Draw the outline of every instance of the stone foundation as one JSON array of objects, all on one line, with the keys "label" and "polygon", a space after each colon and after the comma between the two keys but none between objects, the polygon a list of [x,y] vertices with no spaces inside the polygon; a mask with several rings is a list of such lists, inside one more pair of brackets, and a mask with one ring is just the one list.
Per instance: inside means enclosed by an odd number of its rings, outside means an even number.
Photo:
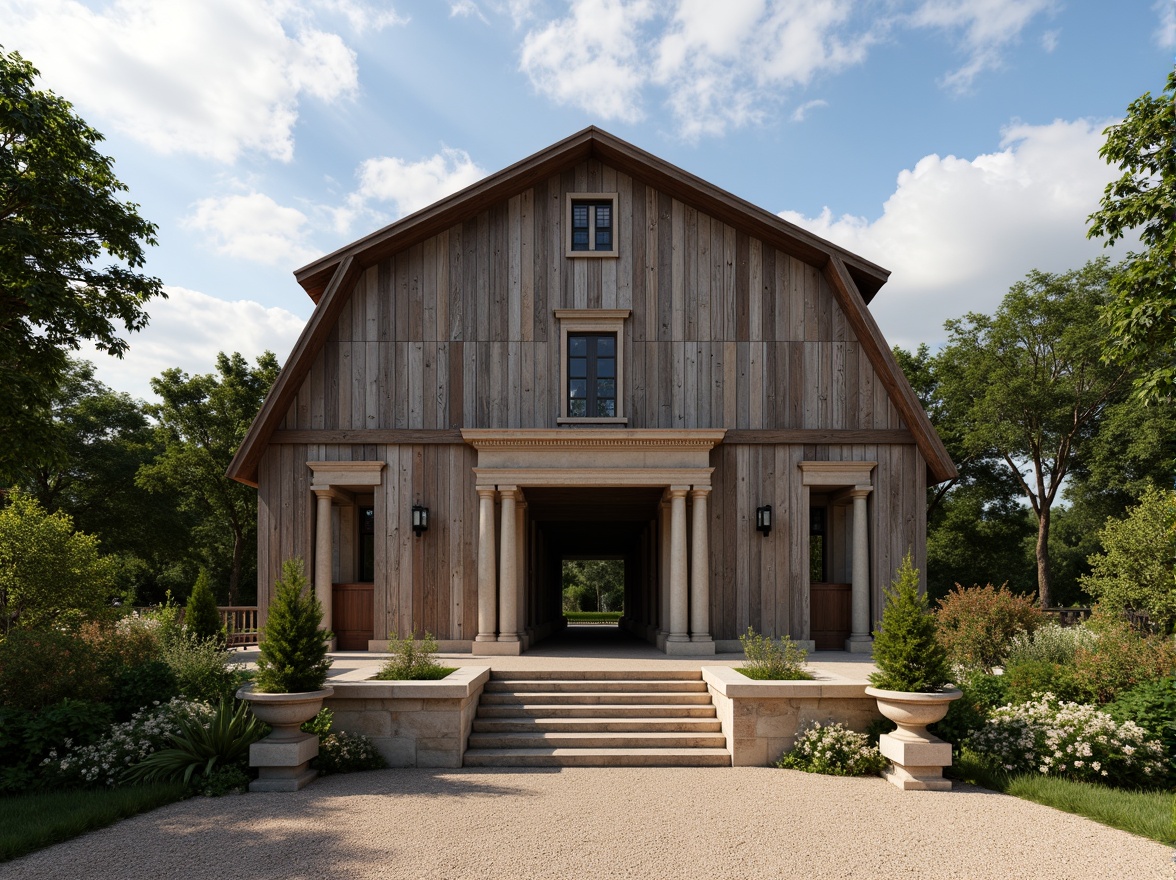
[{"label": "stone foundation", "polygon": [[782,753],[792,748],[798,735],[816,720],[823,724],[838,722],[854,730],[863,731],[875,720],[881,718],[875,698],[865,695],[866,682],[820,680],[814,681],[759,681],[750,679],[731,667],[703,667],[701,671],[717,710],[734,766],[767,766],[774,763]]}]

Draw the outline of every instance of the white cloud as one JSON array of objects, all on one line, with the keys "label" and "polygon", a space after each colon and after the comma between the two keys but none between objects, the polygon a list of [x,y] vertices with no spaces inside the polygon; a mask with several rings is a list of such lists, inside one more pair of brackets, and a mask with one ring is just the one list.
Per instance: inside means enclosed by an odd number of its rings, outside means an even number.
[{"label": "white cloud", "polygon": [[796,122],[803,122],[811,110],[829,106],[828,102],[822,99],[817,99],[806,102],[798,106],[791,115],[791,121]]},{"label": "white cloud", "polygon": [[191,212],[183,221],[184,227],[203,233],[216,252],[231,257],[284,268],[305,264],[320,253],[308,243],[307,216],[297,209],[280,205],[267,195],[256,192],[246,194],[207,198],[196,202]]},{"label": "white cloud", "polygon": [[471,0],[454,0],[450,4],[450,17],[464,17],[462,18],[476,17],[485,24],[489,24],[488,20],[476,3]]},{"label": "white cloud", "polygon": [[1154,36],[1156,43],[1163,48],[1176,47],[1176,0],[1157,0],[1153,7],[1159,17],[1159,25]]},{"label": "white cloud", "polygon": [[[217,352],[239,352],[252,361],[266,349],[274,351],[283,363],[288,356],[307,319],[280,308],[268,308],[250,300],[226,301],[181,287],[167,287],[168,300],[151,300],[148,309],[152,320],[144,330],[128,335],[130,349],[122,360],[116,359],[85,344],[77,354],[96,363],[98,378],[110,387],[143,399],[154,399],[148,381],[168,368],[177,366],[190,374],[213,372]],[[309,313],[311,303],[307,298],[306,305]]]},{"label": "white cloud", "polygon": [[1037,15],[1056,10],[1058,0],[925,0],[908,20],[914,27],[939,28],[953,34],[963,31],[959,42],[967,58],[962,66],[944,76],[941,84],[954,92],[967,92],[982,72],[1003,66],[1005,48],[1018,40],[1022,32]]},{"label": "white cloud", "polygon": [[1060,30],[1047,30],[1042,36],[1041,42],[1044,50],[1048,53],[1053,53],[1056,49],[1059,43],[1060,35]]},{"label": "white cloud", "polygon": [[445,148],[431,157],[415,162],[393,157],[379,157],[366,160],[358,169],[359,187],[349,201],[355,207],[375,201],[392,203],[397,217],[416,211],[481,179],[487,174],[464,150]]},{"label": "white cloud", "polygon": [[930,155],[899,175],[896,189],[884,205],[882,216],[873,221],[853,216],[834,218],[827,207],[817,218],[806,218],[793,212],[781,212],[781,216],[886,267],[894,273],[870,306],[890,343],[912,346],[924,341],[935,346],[944,340],[943,321],[973,311],[992,313],[1009,287],[1034,268],[1058,273],[1076,268],[1104,252],[1101,242],[1086,239],[1086,217],[1094,210],[1113,171],[1097,156],[1106,123],[1084,120],[1036,126],[1015,124],[1004,130],[999,151],[970,159]]},{"label": "white cloud", "polygon": [[353,30],[360,34],[370,30],[379,31],[388,27],[407,24],[411,19],[407,16],[401,16],[396,10],[386,3],[366,3],[359,0],[314,0],[314,7],[328,13],[338,14],[347,19]]},{"label": "white cloud", "polygon": [[[256,152],[287,162],[294,154],[293,130],[300,100],[307,95],[326,101],[350,97],[359,86],[355,55],[336,34],[317,28],[309,11],[285,0],[117,0],[95,11],[74,0],[0,0],[6,48],[20,50],[41,70],[46,84],[74,101],[94,124],[118,130],[162,153],[187,153],[231,163],[243,152]],[[391,12],[377,13],[352,0],[321,0],[319,5],[348,17],[356,27],[387,26]]]}]

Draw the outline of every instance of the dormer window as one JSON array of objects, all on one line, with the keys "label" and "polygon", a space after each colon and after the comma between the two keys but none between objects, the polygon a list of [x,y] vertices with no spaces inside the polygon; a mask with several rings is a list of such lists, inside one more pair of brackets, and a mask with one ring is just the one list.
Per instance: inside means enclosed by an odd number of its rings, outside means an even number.
[{"label": "dormer window", "polygon": [[613,193],[573,193],[568,195],[567,227],[568,231],[567,257],[617,257],[617,195]]}]

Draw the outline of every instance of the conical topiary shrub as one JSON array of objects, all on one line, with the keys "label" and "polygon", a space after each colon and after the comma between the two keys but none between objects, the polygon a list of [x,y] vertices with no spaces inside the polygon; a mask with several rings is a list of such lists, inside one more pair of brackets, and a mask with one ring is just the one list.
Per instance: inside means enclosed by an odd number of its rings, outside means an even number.
[{"label": "conical topiary shrub", "polygon": [[878,671],[869,676],[870,684],[877,689],[908,692],[933,692],[941,690],[949,683],[951,672],[945,651],[936,638],[936,625],[925,594],[919,592],[919,572],[913,566],[909,550],[899,568],[892,589],[886,591],[886,602],[880,628],[874,631],[873,659]]},{"label": "conical topiary shrub", "polygon": [[262,633],[255,690],[264,693],[298,693],[322,690],[331,662],[327,655],[328,644],[334,634],[322,628],[322,607],[310,590],[301,559],[291,559],[283,563],[281,576],[275,584],[275,596],[269,607],[267,621]]},{"label": "conical topiary shrub", "polygon": [[222,645],[224,641],[220,617],[211,585],[211,579],[206,569],[201,568],[185,608],[184,625],[190,632],[202,640],[217,638]]}]

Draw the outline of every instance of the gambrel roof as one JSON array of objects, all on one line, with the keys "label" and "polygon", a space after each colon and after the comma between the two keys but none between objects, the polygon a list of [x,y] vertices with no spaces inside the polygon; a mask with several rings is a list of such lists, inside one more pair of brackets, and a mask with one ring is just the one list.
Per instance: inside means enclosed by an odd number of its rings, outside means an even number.
[{"label": "gambrel roof", "polygon": [[821,270],[857,339],[926,460],[931,483],[954,478],[956,469],[866,307],[889,277],[889,271],[593,126],[585,129],[458,192],[296,270],[295,277],[317,306],[230,466],[229,477],[256,486],[258,462],[272,434],[280,424],[363,271],[390,256],[458,224],[556,174],[594,158],[787,253]]}]

